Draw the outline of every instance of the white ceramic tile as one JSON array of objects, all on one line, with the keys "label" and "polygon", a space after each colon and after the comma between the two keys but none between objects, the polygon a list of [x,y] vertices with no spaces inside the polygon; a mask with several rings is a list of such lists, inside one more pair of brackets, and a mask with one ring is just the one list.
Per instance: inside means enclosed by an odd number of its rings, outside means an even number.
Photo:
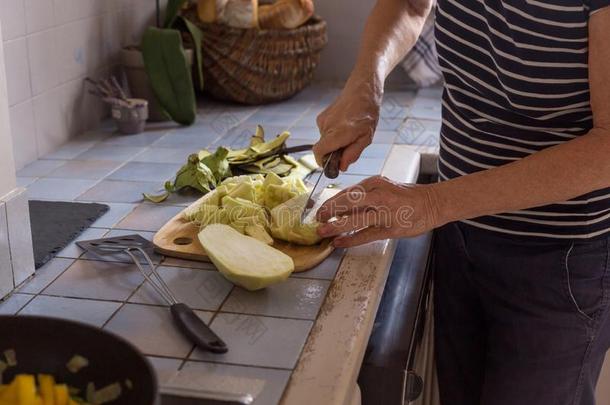
[{"label": "white ceramic tile", "polygon": [[0,19],[2,27],[2,37],[4,41],[16,38],[25,35],[26,31],[25,14],[25,9],[24,0],[0,0]]},{"label": "white ceramic tile", "polygon": [[120,162],[94,160],[71,160],[49,173],[46,177],[66,178],[87,179],[102,179],[120,166]]},{"label": "white ceramic tile", "polygon": [[47,31],[28,36],[27,40],[32,90],[33,95],[38,95],[54,87],[59,83],[58,72],[58,61],[56,55],[56,48],[58,47],[56,31],[54,30]]},{"label": "white ceramic tile", "polygon": [[78,241],[98,239],[103,237],[108,231],[108,229],[102,228],[88,228],[79,235],[74,241],[70,243],[63,249],[57,253],[56,257],[61,258],[78,258],[85,252],[75,243]]},{"label": "white ceramic tile", "polygon": [[101,327],[121,305],[121,303],[59,297],[55,297],[39,295],[27,304],[19,313],[21,315],[35,315],[66,319],[76,321],[83,322],[97,327]]},{"label": "white ceramic tile", "polygon": [[9,237],[15,286],[19,285],[34,273],[34,263],[33,250],[27,193],[25,189],[20,189],[17,194],[13,195],[6,203],[6,207]]},{"label": "white ceramic tile", "polygon": [[88,67],[93,67],[94,61],[90,60],[90,56],[98,50],[99,42],[99,37],[94,37],[100,33],[97,29],[96,19],[87,19],[73,22],[57,27],[56,30],[57,40],[61,45],[57,50],[56,58],[58,61],[58,70],[60,82],[65,82],[83,76],[87,73]]},{"label": "white ceramic tile", "polygon": [[6,208],[4,203],[0,201],[0,300],[12,291],[14,287],[13,276],[11,261],[8,230],[6,214]]},{"label": "white ceramic tile", "polygon": [[32,33],[47,29],[55,25],[55,14],[53,2],[52,0],[25,0],[26,25],[28,33]]},{"label": "white ceramic tile", "polygon": [[65,143],[73,134],[77,133],[81,129],[76,125],[79,118],[78,112],[69,107],[69,102],[75,103],[79,100],[71,100],[67,90],[72,86],[68,84],[62,86],[56,87],[33,99],[38,149],[39,154],[43,156],[57,149]]},{"label": "white ceramic tile", "polygon": [[106,3],[112,3],[112,1],[104,0],[106,1],[92,0],[53,0],[55,6],[56,18],[57,24],[62,24],[67,22],[97,15],[109,7]]},{"label": "white ceramic tile", "polygon": [[27,42],[25,38],[20,38],[14,40],[8,41],[4,43],[5,56],[8,93],[9,105],[11,106],[31,98],[30,75],[29,64],[28,59]]},{"label": "white ceramic tile", "polygon": [[31,99],[24,102],[13,106],[9,109],[11,124],[11,130],[15,163],[17,171],[37,159],[38,154],[33,107]]}]

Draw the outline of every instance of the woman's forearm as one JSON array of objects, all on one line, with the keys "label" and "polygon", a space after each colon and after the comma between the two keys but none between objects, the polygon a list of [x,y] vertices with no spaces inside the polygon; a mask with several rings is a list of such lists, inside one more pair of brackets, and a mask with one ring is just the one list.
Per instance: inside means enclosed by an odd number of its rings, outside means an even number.
[{"label": "woman's forearm", "polygon": [[460,177],[433,185],[430,189],[438,225],[454,221],[530,208],[563,201],[597,190],[610,187],[610,129],[596,128],[586,135],[533,154],[523,159],[506,165]]},{"label": "woman's forearm", "polygon": [[371,80],[376,81],[381,87],[387,76],[413,46],[421,32],[425,20],[430,11],[432,0],[378,0],[366,23],[356,64],[348,82],[353,81]]}]

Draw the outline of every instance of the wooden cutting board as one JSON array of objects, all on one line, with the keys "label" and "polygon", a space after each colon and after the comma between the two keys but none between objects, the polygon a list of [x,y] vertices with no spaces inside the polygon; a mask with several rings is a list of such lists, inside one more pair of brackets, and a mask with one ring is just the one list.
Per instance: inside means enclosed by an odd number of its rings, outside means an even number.
[{"label": "wooden cutting board", "polygon": [[[199,230],[198,226],[188,222],[182,219],[182,213],[179,213],[161,228],[155,235],[153,241],[156,251],[167,256],[196,261],[210,261],[199,241],[197,235]],[[295,272],[300,272],[311,269],[319,264],[333,252],[334,248],[330,243],[330,239],[325,239],[321,243],[311,246],[307,246],[297,245],[278,240],[274,241],[273,247],[292,257],[295,265]]]}]

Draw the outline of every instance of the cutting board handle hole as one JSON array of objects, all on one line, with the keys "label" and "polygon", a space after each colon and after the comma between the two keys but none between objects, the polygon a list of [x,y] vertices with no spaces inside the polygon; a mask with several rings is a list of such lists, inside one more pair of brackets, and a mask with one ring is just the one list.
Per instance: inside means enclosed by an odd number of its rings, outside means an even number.
[{"label": "cutting board handle hole", "polygon": [[193,239],[192,239],[188,237],[180,237],[175,239],[174,239],[173,243],[176,245],[185,246],[185,245],[189,245],[193,243]]}]

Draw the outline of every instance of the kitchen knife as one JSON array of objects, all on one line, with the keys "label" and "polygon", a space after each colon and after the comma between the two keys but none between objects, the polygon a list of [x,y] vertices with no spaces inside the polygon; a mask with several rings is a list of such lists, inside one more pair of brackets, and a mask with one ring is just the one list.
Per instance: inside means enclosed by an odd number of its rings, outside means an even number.
[{"label": "kitchen knife", "polygon": [[331,152],[326,158],[322,169],[309,195],[307,202],[301,215],[301,223],[305,220],[316,203],[319,199],[322,193],[329,185],[331,180],[337,178],[339,174],[339,165],[341,157],[341,150],[336,150],[338,151]]}]

